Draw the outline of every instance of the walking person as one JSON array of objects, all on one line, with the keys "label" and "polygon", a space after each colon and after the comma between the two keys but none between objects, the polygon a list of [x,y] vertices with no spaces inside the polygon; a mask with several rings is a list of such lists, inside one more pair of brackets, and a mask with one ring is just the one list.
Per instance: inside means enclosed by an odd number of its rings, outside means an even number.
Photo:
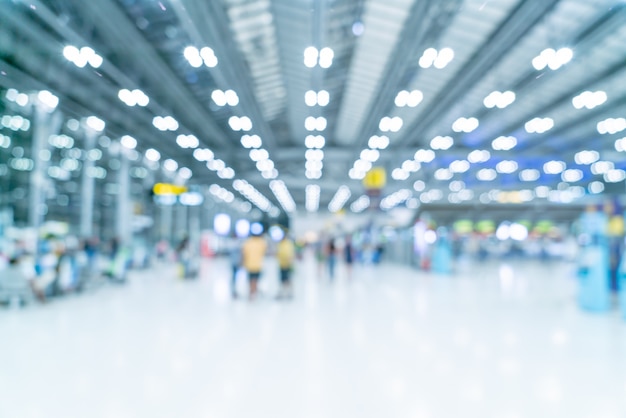
[{"label": "walking person", "polygon": [[351,279],[352,275],[352,270],[354,259],[355,253],[350,234],[346,238],[344,248],[344,261],[346,265],[346,274],[348,279]]},{"label": "walking person", "polygon": [[264,259],[267,249],[267,243],[263,237],[259,234],[254,234],[247,239],[243,244],[242,249],[242,263],[248,274],[250,290],[249,299],[253,300],[256,298],[258,290],[258,284],[263,266]]},{"label": "walking person", "polygon": [[291,274],[293,269],[293,265],[295,257],[295,246],[293,242],[285,232],[285,234],[277,247],[277,255],[280,271],[280,278],[281,286],[277,298],[293,298],[293,291],[291,279]]},{"label": "walking person", "polygon": [[328,242],[326,249],[327,262],[329,275],[331,281],[333,280],[335,275],[336,257],[336,247],[334,238],[331,238]]},{"label": "walking person", "polygon": [[237,299],[236,285],[237,275],[242,264],[242,252],[241,243],[234,232],[231,236],[231,240],[229,244],[228,253],[231,269],[232,274],[231,279],[231,294],[233,299]]}]

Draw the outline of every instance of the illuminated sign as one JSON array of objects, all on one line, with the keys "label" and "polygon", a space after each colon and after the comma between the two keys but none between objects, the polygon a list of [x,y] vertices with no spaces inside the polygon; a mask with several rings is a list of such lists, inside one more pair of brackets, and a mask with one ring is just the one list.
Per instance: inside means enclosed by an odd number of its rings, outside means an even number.
[{"label": "illuminated sign", "polygon": [[184,186],[177,185],[165,183],[158,183],[154,185],[153,190],[154,194],[158,196],[165,195],[179,195],[188,191],[188,187]]},{"label": "illuminated sign", "polygon": [[386,184],[386,170],[382,167],[375,167],[367,172],[363,180],[363,186],[367,189],[382,189]]},{"label": "illuminated sign", "polygon": [[180,194],[179,201],[182,205],[189,206],[199,206],[204,202],[204,198],[202,194],[198,192],[187,192]]}]

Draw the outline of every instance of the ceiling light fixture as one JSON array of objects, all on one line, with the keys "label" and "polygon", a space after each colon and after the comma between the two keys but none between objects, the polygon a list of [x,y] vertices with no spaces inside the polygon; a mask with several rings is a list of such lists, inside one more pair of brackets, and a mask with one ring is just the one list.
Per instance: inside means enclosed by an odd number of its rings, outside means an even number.
[{"label": "ceiling light fixture", "polygon": [[511,91],[499,92],[501,91],[493,91],[486,97],[483,102],[486,108],[492,108],[497,107],[501,109],[505,108],[512,104],[515,101],[516,97],[515,93]]},{"label": "ceiling light fixture", "polygon": [[135,149],[137,145],[137,140],[133,137],[129,135],[125,135],[121,137],[120,141],[121,145],[128,149]]},{"label": "ceiling light fixture", "polygon": [[227,105],[233,107],[239,105],[239,98],[237,94],[234,90],[228,90],[224,91],[217,89],[210,94],[212,99],[216,105],[222,107]]},{"label": "ceiling light fixture", "polygon": [[131,107],[138,105],[145,108],[149,103],[149,97],[142,91],[138,89],[131,90],[125,89],[121,89],[118,93],[118,98],[124,103],[128,106]]},{"label": "ceiling light fixture", "polygon": [[231,116],[228,121],[229,125],[233,131],[242,131],[246,132],[252,130],[253,125],[249,117],[245,116],[241,117],[235,116]]},{"label": "ceiling light fixture", "polygon": [[280,204],[286,212],[291,213],[296,211],[296,205],[284,182],[281,180],[274,180],[270,182],[270,188],[278,200]]},{"label": "ceiling light fixture", "polygon": [[305,146],[310,149],[322,149],[325,145],[325,138],[321,135],[307,135],[305,139]]},{"label": "ceiling light fixture", "polygon": [[594,163],[600,159],[600,155],[598,151],[590,150],[583,150],[575,154],[575,160],[576,164],[583,165],[590,165]]},{"label": "ceiling light fixture", "polygon": [[370,207],[370,198],[366,195],[362,195],[351,204],[350,207],[351,211],[355,213],[360,213]]},{"label": "ceiling light fixture", "polygon": [[334,52],[331,48],[327,47],[323,48],[318,51],[318,49],[312,46],[306,48],[304,52],[304,63],[306,67],[311,68],[315,67],[319,63],[319,67],[326,69],[332,66],[333,61],[334,57]]},{"label": "ceiling light fixture", "polygon": [[244,134],[241,138],[241,143],[243,147],[247,149],[254,148],[259,148],[262,146],[262,142],[261,138],[257,135],[252,135]]},{"label": "ceiling light fixture", "polygon": [[383,132],[398,132],[402,128],[403,124],[403,120],[399,117],[383,117],[379,124],[379,129]]},{"label": "ceiling light fixture", "polygon": [[589,91],[585,91],[580,94],[576,96],[572,99],[572,105],[577,109],[587,108],[585,109],[592,109],[605,103],[608,98],[606,92],[602,91],[597,91],[593,92]]},{"label": "ceiling light fixture", "polygon": [[201,67],[203,63],[210,68],[217,66],[218,60],[212,48],[204,47],[200,50],[193,46],[187,46],[184,50],[183,54],[185,58],[192,67],[197,68]]},{"label": "ceiling light fixture", "polygon": [[151,148],[145,151],[145,158],[150,161],[155,162],[159,161],[161,157],[160,153],[156,150]]},{"label": "ceiling light fixture", "polygon": [[510,174],[518,170],[518,164],[516,161],[510,160],[503,160],[496,165],[496,171],[503,174]]},{"label": "ceiling light fixture", "polygon": [[[48,112],[53,111],[57,107],[59,102],[59,98],[47,90],[41,90],[37,95],[38,100],[45,106],[47,107]],[[19,94],[16,101],[21,97]]]},{"label": "ceiling light fixture", "polygon": [[552,70],[557,70],[562,66],[570,62],[573,57],[573,51],[569,48],[562,48],[557,51],[551,48],[547,48],[532,60],[532,64],[535,69],[539,71],[543,70],[546,66]]},{"label": "ceiling light fixture", "polygon": [[598,122],[597,127],[597,131],[601,134],[614,134],[626,130],[626,118],[609,118],[602,121]]},{"label": "ceiling light fixture", "polygon": [[543,169],[544,173],[549,174],[555,175],[560,174],[566,169],[566,163],[562,161],[556,161],[552,160],[554,161],[549,161],[547,162],[543,165]]},{"label": "ceiling light fixture", "polygon": [[517,139],[512,136],[500,136],[492,141],[492,146],[493,150],[500,151],[508,151],[514,148],[517,144]]},{"label": "ceiling light fixture", "polygon": [[316,212],[319,210],[320,190],[320,186],[315,184],[311,184],[306,186],[305,190],[306,200],[306,210],[309,212]]},{"label": "ceiling light fixture", "polygon": [[368,144],[369,148],[382,150],[387,148],[389,144],[389,138],[386,136],[380,136],[374,135],[368,140]]},{"label": "ceiling light fixture", "polygon": [[535,169],[525,169],[520,172],[519,177],[521,181],[528,182],[532,182],[537,181],[540,177],[541,175],[539,170]]},{"label": "ceiling light fixture", "polygon": [[184,135],[180,134],[182,135],[178,135],[176,141],[178,145],[182,148],[186,149],[191,148],[196,148],[199,146],[199,142],[198,138],[194,135]]},{"label": "ceiling light fixture", "polygon": [[238,179],[233,182],[233,188],[240,193],[256,206],[264,212],[269,213],[274,207],[268,199],[255,188],[245,180]]},{"label": "ceiling light fixture", "polygon": [[469,153],[467,158],[469,162],[474,164],[488,162],[491,157],[491,155],[489,151],[485,150],[474,150]]},{"label": "ceiling light fixture", "polygon": [[454,58],[454,51],[450,48],[444,48],[439,51],[434,48],[427,48],[424,52],[419,61],[420,66],[425,69],[429,68],[433,66],[438,69],[442,69],[446,67]]},{"label": "ceiling light fixture", "polygon": [[427,163],[432,162],[435,158],[435,153],[433,150],[429,150],[419,149],[414,155],[414,159],[418,162],[423,163]]},{"label": "ceiling light fixture", "polygon": [[473,117],[468,118],[460,117],[453,123],[452,127],[453,131],[458,132],[470,133],[477,129],[479,125],[479,120]]},{"label": "ceiling light fixture", "polygon": [[153,126],[154,126],[161,131],[174,131],[178,130],[179,126],[178,122],[174,118],[170,116],[163,117],[157,116],[153,118]]},{"label": "ceiling light fixture", "polygon": [[207,148],[202,149],[200,148],[196,148],[193,152],[193,157],[197,160],[201,162],[206,162],[210,161],[214,159],[214,155],[213,151]]},{"label": "ceiling light fixture", "polygon": [[82,68],[88,64],[92,67],[97,69],[101,66],[103,62],[103,58],[95,52],[92,48],[88,47],[84,47],[80,48],[80,51],[77,47],[70,45],[64,47],[63,52],[64,57],[69,61],[76,65],[77,67]]},{"label": "ceiling light fixture", "polygon": [[496,179],[497,177],[497,172],[493,169],[486,168],[478,171],[476,175],[477,179],[481,181],[492,181]]},{"label": "ceiling light fixture", "polygon": [[394,101],[395,105],[399,107],[403,107],[407,106],[413,108],[419,105],[423,100],[423,93],[419,90],[414,90],[410,92],[406,90],[401,90],[396,96]]},{"label": "ceiling light fixture", "polygon": [[389,210],[408,200],[412,195],[411,190],[407,189],[401,189],[389,195],[382,199],[380,204],[380,208],[384,210]]},{"label": "ceiling light fixture", "polygon": [[430,143],[430,147],[434,150],[447,150],[453,146],[454,142],[453,138],[449,136],[436,136],[436,137],[432,139]]},{"label": "ceiling light fixture", "polygon": [[318,105],[324,107],[329,104],[330,96],[328,91],[324,90],[318,92],[312,91],[314,90],[310,90],[305,93],[305,105],[312,107]]},{"label": "ceiling light fixture", "polygon": [[535,133],[540,134],[544,133],[548,131],[554,127],[554,120],[551,118],[535,118],[525,123],[525,130],[529,133]]},{"label": "ceiling light fixture", "polygon": [[350,189],[347,186],[343,185],[338,189],[328,206],[329,212],[335,213],[341,210],[351,195]]}]

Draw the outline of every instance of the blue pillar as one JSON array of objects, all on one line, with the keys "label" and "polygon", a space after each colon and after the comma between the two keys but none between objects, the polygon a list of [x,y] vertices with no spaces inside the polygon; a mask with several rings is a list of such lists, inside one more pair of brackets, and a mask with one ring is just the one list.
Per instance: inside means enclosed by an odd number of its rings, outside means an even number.
[{"label": "blue pillar", "polygon": [[588,212],[581,217],[581,233],[588,242],[582,247],[579,262],[578,276],[580,284],[578,300],[581,308],[588,311],[603,312],[610,309],[609,253],[608,242],[606,236],[607,217],[604,213],[596,212]]},{"label": "blue pillar", "polygon": [[619,296],[619,300],[621,313],[623,318],[626,319],[626,254],[623,254],[618,270],[618,274],[617,276],[618,280]]},{"label": "blue pillar", "polygon": [[432,271],[436,273],[448,275],[452,273],[452,251],[447,232],[444,228],[439,228],[437,232],[438,238],[433,251],[432,260]]}]

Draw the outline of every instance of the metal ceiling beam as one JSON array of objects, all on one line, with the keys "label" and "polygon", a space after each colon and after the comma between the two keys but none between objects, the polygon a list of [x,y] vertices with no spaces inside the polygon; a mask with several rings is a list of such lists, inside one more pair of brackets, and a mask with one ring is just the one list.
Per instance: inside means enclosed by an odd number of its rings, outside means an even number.
[{"label": "metal ceiling beam", "polygon": [[172,112],[180,122],[198,136],[201,141],[210,146],[219,145],[227,149],[232,149],[232,141],[221,129],[216,123],[210,113],[198,101],[190,90],[158,54],[120,7],[118,3],[112,0],[100,0],[98,1],[75,1],[77,6],[85,18],[93,22],[109,46],[119,54],[134,62],[140,67],[146,70],[144,74],[146,78],[150,80],[150,89],[157,90],[170,99],[173,106]]},{"label": "metal ceiling beam", "polygon": [[[380,119],[388,110],[392,106],[395,96],[405,81],[403,76],[418,50],[423,47],[425,40],[444,29],[458,11],[459,1],[442,3],[434,1],[423,1],[417,0],[413,5],[400,36],[400,41],[396,43],[393,54],[389,60],[384,73],[383,82],[379,85],[375,100],[370,109],[358,136],[363,146],[371,134],[377,130]],[[456,12],[452,11],[456,8]]]},{"label": "metal ceiling beam", "polygon": [[409,126],[403,129],[404,135],[395,142],[395,146],[401,146],[409,142],[414,132],[424,132],[442,116],[448,109],[452,107],[459,98],[487,74],[489,69],[493,67],[507,56],[507,52],[523,37],[544,18],[547,13],[555,7],[560,0],[526,1],[521,0],[509,15],[480,47],[474,53],[468,61],[457,73],[432,102],[432,106],[420,117]]},{"label": "metal ceiling beam", "polygon": [[[549,131],[543,134],[533,136],[532,141],[528,141],[517,148],[521,151],[525,151],[529,149],[534,149],[540,146],[548,146],[556,150],[564,151],[565,141],[560,141],[557,143],[552,144],[547,141],[550,137],[559,137],[569,132],[575,132],[581,135],[585,134],[584,128],[588,127],[590,132],[594,134],[593,136],[602,136],[597,132],[595,123],[589,126],[589,121],[599,121],[611,117],[615,117],[623,113],[615,110],[619,109],[624,110],[626,107],[626,95],[622,95],[611,101],[610,106],[601,106],[585,112],[585,117],[577,119],[571,123]],[[579,137],[571,145],[585,145],[595,149],[602,149],[602,147],[598,147],[591,143],[588,135],[585,141]],[[612,148],[614,144],[610,143],[608,147]]]},{"label": "metal ceiling beam", "polygon": [[184,29],[195,43],[200,47],[208,45],[214,50],[220,62],[215,68],[210,69],[212,75],[224,89],[232,89],[236,91],[240,100],[240,104],[234,111],[240,110],[240,116],[248,116],[253,122],[253,130],[262,137],[265,148],[272,154],[276,147],[276,139],[264,118],[255,96],[254,87],[251,82],[251,76],[244,59],[241,55],[228,24],[230,20],[221,2],[213,1],[182,0],[170,2]]},{"label": "metal ceiling beam", "polygon": [[[537,115],[546,114],[559,107],[569,104],[575,95],[626,69],[626,60],[614,64],[596,75],[582,81],[540,108],[524,114],[515,123],[510,124],[494,137],[512,132],[522,128],[525,123]],[[626,5],[619,5],[607,11],[603,11],[586,27],[579,31],[579,35],[575,35],[570,45],[587,50],[596,46],[598,38],[609,36],[625,24],[626,20]],[[512,90],[518,92],[526,90],[531,92],[528,94],[535,94],[535,82],[545,82],[547,77],[556,78],[558,73],[547,69],[538,78],[536,70],[531,70],[516,82]],[[542,135],[534,137],[530,145],[524,145],[528,148],[538,145],[546,137]],[[579,126],[593,118],[590,113],[584,113],[585,118],[577,120],[576,125]],[[485,109],[482,113],[476,116],[479,120],[490,111]],[[549,135],[554,135],[554,131],[549,131]]]}]

